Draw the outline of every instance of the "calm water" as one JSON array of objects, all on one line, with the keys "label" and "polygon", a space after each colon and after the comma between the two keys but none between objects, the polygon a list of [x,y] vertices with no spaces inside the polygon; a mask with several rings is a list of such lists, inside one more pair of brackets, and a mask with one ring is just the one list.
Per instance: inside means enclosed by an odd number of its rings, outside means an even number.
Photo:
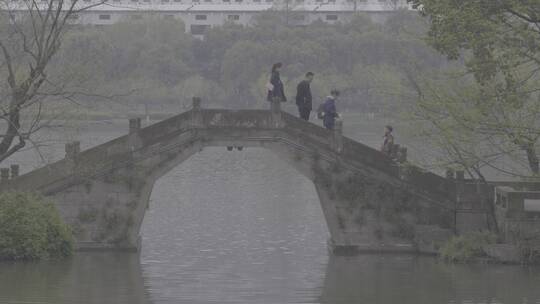
[{"label": "calm water", "polygon": [[[310,182],[269,152],[257,149],[248,149],[241,152],[229,152],[224,149],[206,149],[181,165],[159,180],[154,189],[142,229],[143,247],[140,254],[118,253],[80,253],[68,261],[31,263],[0,263],[0,303],[249,303],[408,304],[465,303],[540,303],[540,269],[515,266],[457,266],[443,264],[432,258],[388,255],[381,256],[371,255],[355,257],[329,257],[326,248],[328,233],[314,188]],[[117,126],[95,124],[87,128],[70,130],[68,138],[81,138],[84,146],[90,146],[123,133]],[[26,170],[39,165],[32,150],[14,158]],[[50,161],[61,156],[61,145],[56,144],[45,148],[42,156]],[[375,142],[379,136],[364,134],[368,141]],[[50,139],[57,143],[59,135],[51,134]]]}]

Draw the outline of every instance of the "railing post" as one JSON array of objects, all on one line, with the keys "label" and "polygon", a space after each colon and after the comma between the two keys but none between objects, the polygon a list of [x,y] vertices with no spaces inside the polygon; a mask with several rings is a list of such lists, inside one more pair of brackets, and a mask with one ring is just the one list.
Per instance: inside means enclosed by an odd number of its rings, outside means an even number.
[{"label": "railing post", "polygon": [[19,165],[15,164],[14,164],[10,166],[11,170],[11,177],[12,179],[18,177],[19,175]]},{"label": "railing post", "polygon": [[391,146],[390,155],[389,153],[390,158],[395,159],[393,160],[398,160],[399,153],[401,148],[400,144],[394,144]]},{"label": "railing post", "polygon": [[337,153],[341,153],[343,150],[343,122],[340,118],[335,121],[334,132],[334,148]]},{"label": "railing post", "polygon": [[407,162],[407,157],[408,151],[406,147],[400,146],[398,149],[397,156],[397,160],[399,163],[403,163]]},{"label": "railing post", "polygon": [[271,118],[272,126],[275,128],[280,128],[282,125],[281,104],[281,99],[276,97],[272,99],[271,104]]},{"label": "railing post", "polygon": [[199,97],[193,97],[192,102],[192,126],[195,128],[199,128],[203,127],[203,120],[202,113],[201,98]]},{"label": "railing post", "polygon": [[74,141],[65,144],[65,158],[68,159],[75,159],[77,154],[80,152],[80,142],[78,141]]},{"label": "railing post", "polygon": [[138,118],[130,118],[129,121],[129,129],[128,140],[127,144],[129,149],[129,151],[133,152],[142,146],[142,142],[139,135],[139,132],[142,126],[141,122],[141,118],[137,117]]},{"label": "railing post", "polygon": [[460,170],[456,171],[456,179],[461,182],[463,182],[465,178],[465,172],[463,170]]},{"label": "railing post", "polygon": [[193,97],[192,100],[192,105],[194,110],[201,110],[201,98],[199,97]]},{"label": "railing post", "polygon": [[130,119],[129,120],[129,134],[135,133],[139,131],[137,130],[140,130],[141,126],[141,118],[132,118]]},{"label": "railing post", "polygon": [[0,179],[1,181],[5,181],[9,180],[10,174],[10,169],[8,168],[0,168]]},{"label": "railing post", "polygon": [[446,178],[450,180],[456,179],[455,178],[455,173],[453,169],[450,168],[446,170]]},{"label": "railing post", "polygon": [[457,206],[455,207],[463,207],[461,206],[464,202],[465,182],[464,183],[465,176],[465,172],[462,170],[456,170],[455,175],[456,180],[455,184],[456,188],[456,202]]}]

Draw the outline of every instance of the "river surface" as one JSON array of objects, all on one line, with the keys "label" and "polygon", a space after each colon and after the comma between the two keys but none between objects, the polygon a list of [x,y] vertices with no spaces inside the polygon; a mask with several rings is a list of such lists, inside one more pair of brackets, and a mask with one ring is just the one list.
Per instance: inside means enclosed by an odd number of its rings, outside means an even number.
[{"label": "river surface", "polygon": [[[283,303],[380,304],[494,303],[515,304],[540,303],[540,268],[515,266],[447,265],[434,258],[393,255],[364,255],[356,257],[330,257],[326,245],[328,233],[316,193],[312,183],[268,151],[257,149],[229,152],[224,148],[205,149],[174,169],[156,183],[142,229],[142,251],[138,253],[83,252],[66,261],[49,261],[34,263],[0,263],[0,303],[98,303],[102,304],[171,303],[201,304],[206,303],[220,303],[279,304]],[[63,156],[63,141],[81,139],[83,148],[100,143],[124,133],[127,126],[103,123],[94,123],[86,126],[70,126],[61,132],[54,131],[44,137],[49,145],[43,147],[40,157],[33,149],[19,154],[11,161],[21,164],[23,172],[42,165],[40,160],[53,161]],[[377,134],[356,132],[352,136],[374,145],[380,138]]]}]

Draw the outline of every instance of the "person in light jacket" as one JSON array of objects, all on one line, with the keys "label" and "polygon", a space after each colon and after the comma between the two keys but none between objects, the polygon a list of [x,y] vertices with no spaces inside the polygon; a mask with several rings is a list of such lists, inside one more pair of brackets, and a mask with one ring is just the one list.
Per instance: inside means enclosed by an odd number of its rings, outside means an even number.
[{"label": "person in light jacket", "polygon": [[277,98],[280,102],[286,102],[287,100],[284,91],[284,87],[282,82],[280,78],[280,71],[283,63],[275,63],[272,67],[268,90],[267,101],[271,102]]}]

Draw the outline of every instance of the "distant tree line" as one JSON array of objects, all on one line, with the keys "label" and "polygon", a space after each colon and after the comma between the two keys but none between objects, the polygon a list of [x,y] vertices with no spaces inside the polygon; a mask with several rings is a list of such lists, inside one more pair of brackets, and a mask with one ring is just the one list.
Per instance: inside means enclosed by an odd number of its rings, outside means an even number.
[{"label": "distant tree line", "polygon": [[[347,24],[328,25],[322,22],[303,27],[286,26],[282,21],[283,15],[276,12],[261,15],[253,26],[247,27],[231,24],[209,29],[202,40],[185,33],[182,21],[151,19],[127,22],[104,27],[83,27],[72,30],[63,43],[62,49],[56,60],[56,69],[65,74],[67,68],[73,76],[79,70],[82,79],[77,80],[83,87],[107,96],[118,94],[113,100],[129,105],[147,104],[180,107],[188,105],[192,96],[197,95],[202,97],[206,103],[229,108],[241,108],[262,107],[265,102],[265,84],[269,76],[269,70],[273,62],[284,62],[282,75],[289,99],[293,100],[296,84],[308,70],[317,74],[313,86],[314,95],[321,99],[334,87],[343,92],[342,105],[347,108],[362,111],[378,112],[406,101],[405,95],[410,92],[408,81],[400,67],[413,65],[419,69],[437,69],[446,64],[445,60],[421,40],[428,26],[415,12],[399,11],[384,24],[373,23],[368,16],[359,15]],[[89,95],[86,100],[100,100]]]}]

